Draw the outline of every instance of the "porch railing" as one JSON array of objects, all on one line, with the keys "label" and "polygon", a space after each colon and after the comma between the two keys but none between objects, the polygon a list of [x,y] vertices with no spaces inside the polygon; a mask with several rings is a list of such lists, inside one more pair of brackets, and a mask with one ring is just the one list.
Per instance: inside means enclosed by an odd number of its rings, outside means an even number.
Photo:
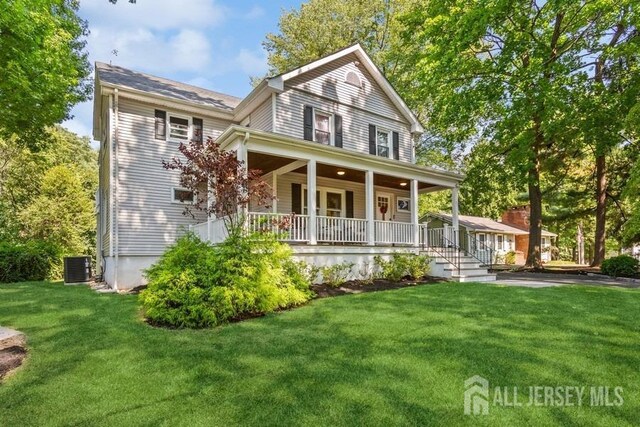
[{"label": "porch railing", "polygon": [[367,243],[367,220],[361,219],[335,217],[317,216],[317,242],[324,242],[349,243]]},{"label": "porch railing", "polygon": [[278,239],[287,241],[302,242],[308,240],[308,215],[293,215],[273,213],[267,213],[249,212],[247,218],[248,230],[251,232],[272,232]]},{"label": "porch railing", "polygon": [[480,262],[482,266],[485,266],[491,269],[494,262],[494,257],[496,252],[495,249],[485,242],[480,240],[469,233],[466,233],[465,239],[462,239],[462,247],[466,254],[474,258]]},{"label": "porch railing", "polygon": [[407,244],[414,245],[414,226],[412,223],[408,223],[389,221],[382,221],[376,220],[374,222],[376,243],[391,244]]},{"label": "porch railing", "polygon": [[446,230],[442,228],[429,228],[425,225],[421,225],[420,237],[422,249],[426,249],[448,262],[455,269],[458,276],[460,272],[461,250],[459,246],[456,242],[456,232],[450,229]]}]

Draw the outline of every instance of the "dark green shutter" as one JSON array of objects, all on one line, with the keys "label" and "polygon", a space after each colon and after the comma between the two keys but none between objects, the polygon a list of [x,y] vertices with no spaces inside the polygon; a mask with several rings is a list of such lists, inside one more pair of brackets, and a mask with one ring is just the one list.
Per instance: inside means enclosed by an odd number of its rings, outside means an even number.
[{"label": "dark green shutter", "polygon": [[334,141],[335,143],[335,147],[337,147],[342,148],[343,144],[343,134],[342,117],[339,115],[334,115],[334,119],[335,137]]},{"label": "dark green shutter", "polygon": [[375,155],[376,153],[376,129],[375,125],[370,124],[369,127],[369,153]]},{"label": "dark green shutter", "polygon": [[354,218],[354,195],[353,191],[346,191],[346,217],[349,218]]},{"label": "dark green shutter", "polygon": [[159,139],[164,140],[166,139],[166,111],[160,110],[155,110],[155,139]]},{"label": "dark green shutter", "polygon": [[310,106],[304,106],[304,139],[309,141],[313,141],[313,108]]},{"label": "dark green shutter", "polygon": [[399,136],[398,132],[392,132],[393,150],[393,157],[395,160],[399,160]]},{"label": "dark green shutter", "polygon": [[193,118],[193,140],[197,142],[203,142],[203,120],[199,118]]},{"label": "dark green shutter", "polygon": [[291,200],[292,212],[296,214],[302,214],[302,188],[301,184],[293,183],[291,185]]}]

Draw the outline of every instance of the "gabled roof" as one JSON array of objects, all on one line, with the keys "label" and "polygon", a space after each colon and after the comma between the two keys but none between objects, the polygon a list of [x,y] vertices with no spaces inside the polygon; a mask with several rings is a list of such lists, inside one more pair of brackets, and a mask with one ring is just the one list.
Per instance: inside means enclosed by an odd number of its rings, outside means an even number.
[{"label": "gabled roof", "polygon": [[156,76],[131,70],[121,67],[100,62],[96,62],[96,76],[100,84],[105,85],[111,85],[154,94],[180,100],[215,108],[231,112],[241,102],[241,98],[205,89]]},{"label": "gabled roof", "polygon": [[[504,233],[518,235],[527,235],[528,231],[499,222],[488,218],[473,216],[459,215],[458,219],[460,225],[471,231]],[[428,216],[439,218],[449,223],[452,222],[451,214],[441,213],[429,213]],[[557,235],[543,229],[541,234],[544,236],[556,237]]]},{"label": "gabled roof", "polygon": [[267,86],[280,91],[284,91],[284,83],[293,78],[318,68],[335,60],[350,54],[355,54],[356,56],[395,106],[410,123],[412,132],[419,133],[423,133],[423,128],[418,119],[371,59],[359,43],[357,43],[334,53],[292,70],[276,76],[267,79]]}]

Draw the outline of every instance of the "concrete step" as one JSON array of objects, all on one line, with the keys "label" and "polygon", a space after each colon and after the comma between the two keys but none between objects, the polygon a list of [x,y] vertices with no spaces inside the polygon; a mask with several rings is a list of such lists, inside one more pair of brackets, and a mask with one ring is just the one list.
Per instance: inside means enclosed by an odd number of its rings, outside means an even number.
[{"label": "concrete step", "polygon": [[457,275],[452,275],[451,280],[459,282],[491,282],[496,280],[496,275],[492,274],[484,273],[486,274],[481,274],[467,275],[463,274]]},{"label": "concrete step", "polygon": [[445,268],[445,271],[450,271],[452,275],[456,275],[457,274],[466,276],[487,275],[488,273],[487,269],[478,267],[479,268],[461,268],[458,274],[457,269],[451,268]]}]

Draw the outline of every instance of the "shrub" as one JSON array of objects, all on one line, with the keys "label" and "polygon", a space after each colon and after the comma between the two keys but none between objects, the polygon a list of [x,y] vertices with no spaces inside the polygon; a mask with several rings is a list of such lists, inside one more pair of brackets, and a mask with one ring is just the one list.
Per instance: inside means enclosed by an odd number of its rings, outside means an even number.
[{"label": "shrub", "polygon": [[621,255],[604,260],[601,267],[601,272],[604,274],[615,277],[633,277],[638,274],[640,261],[628,255]]},{"label": "shrub", "polygon": [[510,251],[505,254],[504,259],[505,264],[510,265],[514,265],[516,261],[516,252],[514,251]]},{"label": "shrub", "polygon": [[307,279],[293,260],[290,246],[276,241],[269,233],[246,236],[234,232],[220,245],[212,246],[189,234],[181,238],[163,254],[159,261],[146,271],[148,282],[147,288],[139,295],[147,320],[155,324],[176,327],[206,327],[220,324],[235,318],[254,316],[301,304],[307,301],[311,296]]},{"label": "shrub", "polygon": [[351,271],[354,265],[353,263],[345,262],[322,267],[321,271],[322,277],[323,282],[327,284],[332,287],[337,287],[346,282]]},{"label": "shrub", "polygon": [[38,241],[31,241],[23,244],[4,242],[0,243],[0,282],[7,283],[25,281],[39,281],[49,279],[59,279],[62,271],[61,252],[58,247],[50,243]]},{"label": "shrub", "polygon": [[393,253],[390,260],[386,261],[379,255],[374,258],[380,276],[391,281],[399,281],[407,276],[415,280],[424,277],[430,270],[430,258],[425,255],[419,255],[411,253]]}]

